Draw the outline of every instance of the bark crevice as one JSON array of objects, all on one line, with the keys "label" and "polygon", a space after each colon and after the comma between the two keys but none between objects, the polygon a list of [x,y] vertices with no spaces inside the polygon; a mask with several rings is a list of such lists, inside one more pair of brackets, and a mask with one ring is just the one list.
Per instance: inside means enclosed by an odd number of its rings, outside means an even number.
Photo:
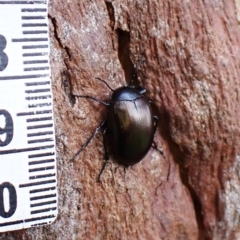
[{"label": "bark crevice", "polygon": [[[57,41],[60,48],[64,50],[65,54],[64,58],[68,57],[68,60],[71,60],[71,53],[69,47],[65,46],[64,45],[61,40],[61,38],[60,38],[57,30],[58,28],[58,26],[56,18],[51,16],[52,15],[48,14],[48,18],[50,19],[54,29],[53,32],[54,32],[54,36],[56,40]],[[68,65],[66,61],[67,60],[64,60],[65,66],[66,64],[67,69],[69,69]]]},{"label": "bark crevice", "polygon": [[[127,83],[131,83],[130,82],[132,79],[134,72],[134,66],[131,60],[130,55],[131,54],[130,49],[130,33],[126,31],[124,31],[118,28],[117,30],[118,40],[118,54],[119,60],[121,64],[125,74],[125,78]],[[133,79],[133,83],[135,83],[137,79]]]}]

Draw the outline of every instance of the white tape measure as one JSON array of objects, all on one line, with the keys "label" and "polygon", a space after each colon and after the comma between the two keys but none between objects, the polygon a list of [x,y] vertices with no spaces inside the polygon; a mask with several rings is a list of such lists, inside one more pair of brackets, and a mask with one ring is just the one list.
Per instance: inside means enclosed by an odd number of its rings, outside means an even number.
[{"label": "white tape measure", "polygon": [[47,13],[47,1],[19,0],[12,1],[8,0],[0,1],[0,232],[15,230],[35,226],[51,223],[57,216],[56,162],[55,157],[55,143],[52,106],[52,98],[50,77],[49,56],[48,22]]}]

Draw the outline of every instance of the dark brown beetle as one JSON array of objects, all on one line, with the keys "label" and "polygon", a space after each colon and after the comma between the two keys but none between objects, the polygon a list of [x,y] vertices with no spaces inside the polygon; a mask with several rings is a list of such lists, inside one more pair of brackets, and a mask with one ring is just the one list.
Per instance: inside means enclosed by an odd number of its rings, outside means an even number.
[{"label": "dark brown beetle", "polygon": [[[109,159],[108,148],[106,142],[106,133],[108,133],[109,139],[108,144],[114,155],[120,164],[127,166],[130,166],[135,164],[142,160],[148,152],[152,145],[154,136],[157,126],[158,118],[153,115],[149,99],[143,95],[146,91],[144,88],[136,88],[132,86],[121,87],[115,90],[112,89],[104,80],[97,78],[99,80],[105,83],[113,92],[111,102],[107,103],[93,97],[84,95],[74,95],[77,97],[82,97],[89,98],[108,106],[109,110],[107,118],[97,127],[92,135],[75,155],[72,159],[73,161],[83,151],[98,131],[102,128],[103,130],[103,134],[105,153],[105,161],[98,178],[99,182],[102,173]],[[136,67],[135,73],[136,75],[137,68]]]}]

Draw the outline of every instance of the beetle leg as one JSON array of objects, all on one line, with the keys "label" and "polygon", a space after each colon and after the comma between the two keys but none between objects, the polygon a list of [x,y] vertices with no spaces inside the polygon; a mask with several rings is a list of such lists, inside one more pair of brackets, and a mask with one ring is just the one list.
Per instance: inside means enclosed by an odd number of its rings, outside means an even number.
[{"label": "beetle leg", "polygon": [[106,138],[106,134],[107,128],[105,128],[103,132],[103,139],[105,154],[105,160],[108,160],[109,158],[109,154],[107,144]]},{"label": "beetle leg", "polygon": [[169,160],[166,160],[165,155],[164,157],[164,152],[162,150],[158,149],[158,148],[155,142],[153,140],[152,146],[151,147],[157,151],[163,156],[164,160],[168,162],[168,167],[167,180],[168,182],[169,178],[171,169],[171,165]]},{"label": "beetle leg", "polygon": [[82,151],[86,148],[89,143],[95,136],[99,130],[100,129],[102,128],[105,123],[107,119],[105,119],[105,120],[101,122],[101,124],[97,127],[93,133],[85,143],[77,152],[74,156],[74,157],[71,158],[70,161],[74,161]]},{"label": "beetle leg", "polygon": [[[154,131],[154,135],[155,133],[157,128],[158,122],[158,117],[154,115],[153,117],[153,121],[154,129],[153,128]],[[163,153],[164,152],[160,150],[156,147],[158,146],[156,144],[153,140],[152,145],[151,147],[159,152],[164,156]]]},{"label": "beetle leg", "polygon": [[154,132],[155,135],[155,133],[157,128],[158,122],[158,117],[157,116],[153,116]]},{"label": "beetle leg", "polygon": [[85,95],[74,95],[73,93],[73,96],[77,97],[88,98],[98,102],[105,105],[105,106],[109,106],[110,104],[111,103],[107,103],[100,100],[91,96]]},{"label": "beetle leg", "polygon": [[105,161],[99,174],[97,181],[100,182],[101,178],[101,176],[103,172],[106,167],[106,166],[109,161],[109,154],[107,146],[106,138],[106,134],[107,128],[105,128],[103,132],[103,139],[105,154]]},{"label": "beetle leg", "polygon": [[[158,122],[158,117],[154,115],[153,117],[154,131],[154,135],[155,133],[157,128]],[[158,146],[156,144],[153,140],[152,145],[151,147],[162,154],[164,157],[163,153],[164,152],[160,150],[156,147]]]},{"label": "beetle leg", "polygon": [[157,151],[162,155],[163,155],[164,159],[165,159],[164,155],[162,150],[159,150],[155,142],[153,140],[152,146],[151,147]]}]

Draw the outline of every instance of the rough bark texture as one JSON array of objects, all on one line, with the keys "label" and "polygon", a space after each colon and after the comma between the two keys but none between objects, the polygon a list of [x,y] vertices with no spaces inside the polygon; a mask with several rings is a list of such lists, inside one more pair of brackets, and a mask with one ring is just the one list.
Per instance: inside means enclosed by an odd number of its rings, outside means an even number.
[{"label": "rough bark texture", "polygon": [[[240,0],[215,1],[145,0],[81,1],[51,0],[49,15],[51,42],[51,61],[55,111],[58,156],[59,217],[52,225],[48,226],[1,234],[0,239],[136,239],[172,239],[240,239],[240,177],[239,173],[240,161],[239,131],[240,123],[239,99],[240,53]],[[152,148],[143,161],[127,169],[112,160],[103,175],[101,184],[96,180],[104,160],[104,152],[101,133],[97,135],[75,162],[71,164],[70,159],[85,142],[107,113],[106,108],[100,104],[87,99],[77,99],[72,94],[89,94],[106,101],[110,98],[111,92],[105,85],[93,78],[98,77],[105,79],[114,89],[130,81],[135,65],[142,59],[146,60],[137,74],[141,85],[147,89],[147,95],[155,104],[155,110],[160,120],[155,139],[158,148],[163,150],[164,156]]]}]

